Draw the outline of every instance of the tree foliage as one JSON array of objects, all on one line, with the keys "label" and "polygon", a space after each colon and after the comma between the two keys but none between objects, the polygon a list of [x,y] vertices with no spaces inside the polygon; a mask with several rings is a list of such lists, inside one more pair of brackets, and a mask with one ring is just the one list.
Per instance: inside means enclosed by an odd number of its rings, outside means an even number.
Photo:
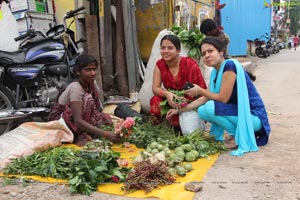
[{"label": "tree foliage", "polygon": [[290,18],[291,22],[290,27],[290,33],[294,35],[295,34],[299,34],[300,30],[300,23],[299,25],[300,19],[300,0],[291,0],[290,3]]}]

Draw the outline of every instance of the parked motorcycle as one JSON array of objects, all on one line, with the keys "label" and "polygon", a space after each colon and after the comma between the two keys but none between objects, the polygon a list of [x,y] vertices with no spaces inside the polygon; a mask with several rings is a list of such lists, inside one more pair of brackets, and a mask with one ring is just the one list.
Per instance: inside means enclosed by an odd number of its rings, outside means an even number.
[{"label": "parked motorcycle", "polygon": [[46,34],[33,30],[29,30],[24,34],[14,39],[17,41],[22,41],[19,50],[15,52],[0,51],[0,135],[8,131],[17,123],[25,119],[38,115],[42,115],[47,116],[49,109],[55,102],[59,93],[72,79],[72,67],[75,63],[75,59],[83,52],[77,47],[77,43],[74,41],[73,32],[67,27],[66,20],[79,14],[85,7],[83,7],[67,12],[63,19],[63,24],[55,26],[49,29]]},{"label": "parked motorcycle", "polygon": [[255,52],[256,56],[257,56],[261,58],[268,58],[266,57],[270,55],[269,54],[266,48],[266,43],[262,38],[261,36],[261,38],[257,38],[254,40],[255,48]]},{"label": "parked motorcycle", "polygon": [[274,37],[268,35],[270,34],[266,33],[264,33],[266,34],[261,37],[264,37],[266,40],[266,48],[269,53],[270,54],[274,54],[279,53],[279,46],[278,46]]}]

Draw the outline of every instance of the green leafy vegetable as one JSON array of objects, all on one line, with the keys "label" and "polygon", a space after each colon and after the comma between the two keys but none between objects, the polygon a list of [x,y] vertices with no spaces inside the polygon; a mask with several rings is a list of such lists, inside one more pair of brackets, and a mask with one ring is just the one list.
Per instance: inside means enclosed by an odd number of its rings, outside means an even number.
[{"label": "green leafy vegetable", "polygon": [[189,48],[188,56],[193,57],[195,57],[199,59],[201,55],[200,49],[200,45],[202,41],[205,37],[205,35],[201,33],[199,29],[197,28],[193,28],[195,29],[188,30],[182,27],[175,25],[174,25],[170,28],[170,32],[171,31],[179,37],[182,43],[186,45],[187,48]]}]

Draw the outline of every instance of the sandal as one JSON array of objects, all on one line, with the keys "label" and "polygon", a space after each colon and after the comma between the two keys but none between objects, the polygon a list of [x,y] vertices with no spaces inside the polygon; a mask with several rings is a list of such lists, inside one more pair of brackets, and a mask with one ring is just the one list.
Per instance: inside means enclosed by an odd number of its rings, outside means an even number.
[{"label": "sandal", "polygon": [[238,146],[236,145],[235,141],[234,136],[231,136],[225,140],[224,143],[225,143],[225,147],[228,149],[237,149]]}]

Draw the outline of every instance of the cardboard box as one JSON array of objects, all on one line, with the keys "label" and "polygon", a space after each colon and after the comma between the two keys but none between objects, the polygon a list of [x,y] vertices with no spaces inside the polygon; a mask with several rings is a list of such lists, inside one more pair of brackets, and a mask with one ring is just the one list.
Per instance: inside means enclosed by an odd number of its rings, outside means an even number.
[{"label": "cardboard box", "polygon": [[27,12],[23,12],[17,13],[14,15],[17,20],[18,28],[18,30],[20,34],[27,31],[28,29],[33,28],[33,29],[41,31],[45,33],[49,30],[49,24],[50,22],[53,26],[54,24],[54,15],[52,14],[40,13],[36,12],[32,12],[26,11]]},{"label": "cardboard box", "polygon": [[12,12],[29,11],[44,13],[48,13],[53,14],[53,8],[52,1],[50,0],[10,0],[10,8]]}]

